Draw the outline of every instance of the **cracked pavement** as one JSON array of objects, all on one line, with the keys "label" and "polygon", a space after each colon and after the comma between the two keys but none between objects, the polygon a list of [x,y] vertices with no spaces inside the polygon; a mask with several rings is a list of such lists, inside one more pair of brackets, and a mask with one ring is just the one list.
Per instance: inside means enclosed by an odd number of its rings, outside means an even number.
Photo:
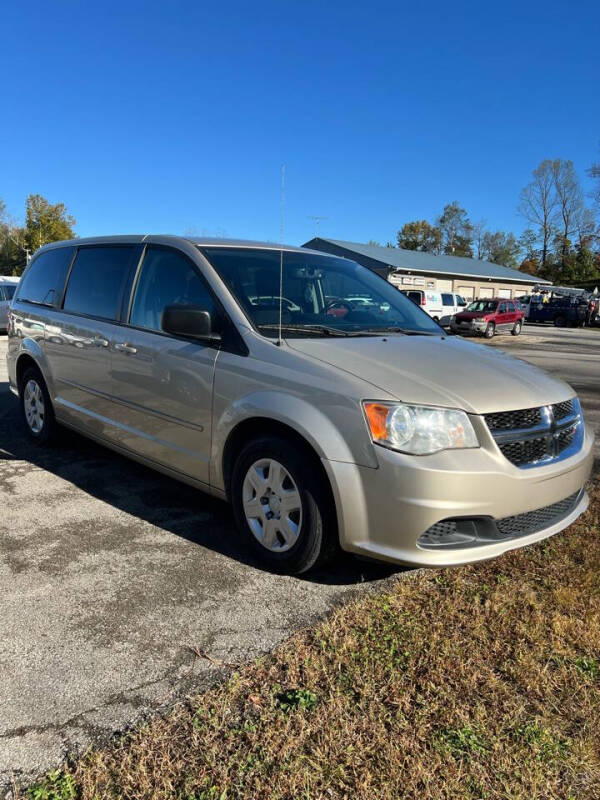
[{"label": "cracked pavement", "polygon": [[[177,699],[205,687],[224,673],[224,665],[241,664],[271,649],[297,629],[313,622],[342,600],[378,585],[401,570],[368,564],[345,557],[327,573],[304,579],[273,575],[259,569],[236,535],[228,506],[122,457],[66,430],[59,446],[46,451],[29,444],[21,430],[16,399],[8,391],[5,364],[6,337],[0,338],[0,682],[0,790],[14,779],[26,781],[59,763],[68,754],[77,754],[157,710],[169,708]],[[518,340],[499,336],[491,343],[567,378],[581,394],[586,418],[600,435],[600,330],[576,331],[528,327]]]}]

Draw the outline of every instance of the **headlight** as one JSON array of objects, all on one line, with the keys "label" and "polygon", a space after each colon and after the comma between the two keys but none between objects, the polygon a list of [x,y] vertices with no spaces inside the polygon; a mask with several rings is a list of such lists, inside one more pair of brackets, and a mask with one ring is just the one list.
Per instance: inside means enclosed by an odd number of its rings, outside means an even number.
[{"label": "headlight", "polygon": [[479,446],[475,432],[466,413],[460,410],[434,407],[428,407],[368,401],[363,403],[365,414],[373,442],[398,451],[419,455],[429,454],[448,449],[474,448]]}]

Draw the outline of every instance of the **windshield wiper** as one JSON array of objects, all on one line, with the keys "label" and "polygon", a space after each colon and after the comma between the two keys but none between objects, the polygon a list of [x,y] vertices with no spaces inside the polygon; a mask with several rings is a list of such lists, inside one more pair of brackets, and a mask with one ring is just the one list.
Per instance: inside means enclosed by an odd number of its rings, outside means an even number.
[{"label": "windshield wiper", "polygon": [[302,325],[284,324],[280,326],[276,324],[264,324],[258,325],[259,329],[279,330],[281,326],[281,331],[304,333],[316,333],[325,336],[343,336],[341,337],[361,335],[353,331],[347,331],[336,328],[318,324],[313,325],[311,324]]},{"label": "windshield wiper", "polygon": [[421,330],[409,329],[398,326],[388,326],[379,328],[365,329],[361,332],[372,334],[375,333],[399,333],[410,336],[442,336],[443,332],[438,333],[433,331],[432,332]]}]

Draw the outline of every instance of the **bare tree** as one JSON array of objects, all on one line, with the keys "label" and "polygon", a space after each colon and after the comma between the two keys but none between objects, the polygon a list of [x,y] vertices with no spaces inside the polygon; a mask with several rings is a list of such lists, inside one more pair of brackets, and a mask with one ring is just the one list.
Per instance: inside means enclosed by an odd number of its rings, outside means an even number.
[{"label": "bare tree", "polygon": [[542,243],[541,258],[541,267],[545,266],[557,218],[558,199],[555,186],[555,165],[558,160],[545,159],[533,172],[533,180],[521,191],[520,200],[517,211],[539,229],[540,239]]},{"label": "bare tree", "polygon": [[557,159],[553,163],[554,186],[556,192],[558,211],[561,224],[561,260],[564,262],[569,253],[570,245],[570,238],[577,224],[582,222],[585,209],[583,192],[572,161],[568,160]]},{"label": "bare tree", "polygon": [[484,246],[484,237],[486,232],[487,220],[483,219],[471,224],[472,235],[473,239],[473,245],[475,252],[475,257],[479,260],[485,259]]}]

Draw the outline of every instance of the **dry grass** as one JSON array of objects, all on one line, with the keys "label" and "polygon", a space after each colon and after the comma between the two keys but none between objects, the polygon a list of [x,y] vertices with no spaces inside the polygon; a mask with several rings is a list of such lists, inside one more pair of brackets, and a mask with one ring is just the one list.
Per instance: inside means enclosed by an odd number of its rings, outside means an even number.
[{"label": "dry grass", "polygon": [[419,573],[399,581],[384,594],[365,597],[338,610],[318,627],[293,637],[275,653],[233,675],[228,682],[176,709],[167,719],[156,719],[105,750],[94,751],[28,792],[35,798],[180,798],[184,800],[250,798],[416,798],[420,800],[452,798],[600,798],[600,482],[592,490],[592,508],[569,532],[491,563],[445,571]]}]

